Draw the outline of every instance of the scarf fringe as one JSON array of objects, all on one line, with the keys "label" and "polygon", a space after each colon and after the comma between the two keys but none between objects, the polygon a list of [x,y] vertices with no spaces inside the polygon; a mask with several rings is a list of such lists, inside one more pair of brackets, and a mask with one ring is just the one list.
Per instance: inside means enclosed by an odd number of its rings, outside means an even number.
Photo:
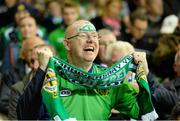
[{"label": "scarf fringe", "polygon": [[155,110],[151,112],[141,116],[141,119],[144,121],[153,121],[157,119],[158,117],[158,115]]}]

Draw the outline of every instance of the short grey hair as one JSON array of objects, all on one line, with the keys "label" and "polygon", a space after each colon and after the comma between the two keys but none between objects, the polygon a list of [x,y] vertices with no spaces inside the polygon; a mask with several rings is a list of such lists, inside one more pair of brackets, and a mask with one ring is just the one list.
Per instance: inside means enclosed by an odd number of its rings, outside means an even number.
[{"label": "short grey hair", "polygon": [[119,50],[125,50],[126,54],[126,55],[131,54],[134,52],[135,52],[135,50],[133,46],[128,42],[122,41],[118,41],[113,43],[112,43],[108,45],[105,53],[105,59],[107,62],[111,60],[113,52],[113,51],[118,49]]}]

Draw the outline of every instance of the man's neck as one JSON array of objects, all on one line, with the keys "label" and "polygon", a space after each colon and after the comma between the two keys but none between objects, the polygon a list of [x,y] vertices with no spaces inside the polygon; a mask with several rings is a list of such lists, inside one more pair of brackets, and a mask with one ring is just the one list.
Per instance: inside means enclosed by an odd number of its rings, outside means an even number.
[{"label": "man's neck", "polygon": [[72,57],[68,57],[68,63],[69,63],[76,66],[77,67],[82,69],[83,70],[88,72],[91,68],[92,66],[92,62],[87,62],[74,59]]}]

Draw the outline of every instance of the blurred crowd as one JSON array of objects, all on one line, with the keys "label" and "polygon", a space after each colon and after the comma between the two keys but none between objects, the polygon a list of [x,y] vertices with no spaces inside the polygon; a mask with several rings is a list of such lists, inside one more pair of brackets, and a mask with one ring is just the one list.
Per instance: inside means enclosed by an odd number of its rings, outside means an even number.
[{"label": "blurred crowd", "polygon": [[[99,43],[100,44],[98,56],[95,61],[95,63],[108,67],[110,66],[126,55],[131,54],[135,51],[141,51],[146,52],[149,70],[148,79],[154,105],[159,115],[159,119],[177,119],[180,114],[179,102],[180,94],[180,29],[180,0],[1,0],[0,3],[0,115],[0,119],[17,119],[16,108],[18,96],[22,94],[28,82],[32,77],[39,65],[35,51],[38,49],[46,48],[50,48],[56,56],[66,60],[66,51],[63,43],[66,27],[79,19],[85,19],[91,21],[97,29],[100,38]],[[112,112],[114,115],[109,119],[120,119],[124,116],[119,116],[117,111]]]}]

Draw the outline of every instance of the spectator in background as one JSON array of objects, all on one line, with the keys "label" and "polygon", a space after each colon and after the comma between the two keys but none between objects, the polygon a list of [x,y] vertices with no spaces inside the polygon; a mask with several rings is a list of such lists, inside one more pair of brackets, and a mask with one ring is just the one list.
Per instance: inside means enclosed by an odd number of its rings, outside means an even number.
[{"label": "spectator in background", "polygon": [[47,2],[47,7],[46,5],[47,10],[45,12],[45,18],[43,23],[41,24],[48,30],[48,34],[49,33],[54,30],[58,28],[60,25],[62,21],[61,10],[61,6],[59,2],[55,0],[52,0]]},{"label": "spectator in background", "polygon": [[[160,38],[157,47],[154,51],[152,55],[152,60],[148,62],[152,63],[151,64],[150,69],[154,71],[152,72],[155,72],[157,76],[161,77],[162,79],[167,78],[171,79],[174,78],[174,73],[173,69],[174,57],[175,54],[178,49],[178,45],[180,45],[180,24],[178,24],[173,33],[169,34],[163,34]],[[171,31],[172,33],[173,29],[172,26],[170,28],[167,27],[163,29],[167,29],[162,31],[170,32]],[[174,22],[173,24],[171,23],[173,26]]]},{"label": "spectator in background", "polygon": [[117,41],[116,38],[116,37],[113,32],[107,29],[100,29],[99,31],[98,29],[98,34],[100,38],[99,41],[99,50],[98,55],[95,60],[95,63],[99,64],[106,67],[108,65],[104,64],[106,63],[105,60],[105,54],[107,45],[109,44]]},{"label": "spectator in background", "polygon": [[61,10],[62,12],[63,22],[60,27],[61,29],[65,30],[67,26],[68,26],[70,25],[78,19],[80,15],[80,9],[79,11],[80,7],[76,2],[75,2],[71,0],[67,0],[67,2],[66,0],[62,6],[62,10]]},{"label": "spectator in background", "polygon": [[[3,59],[2,63],[3,63],[1,68],[3,68],[0,70],[3,70],[7,68],[9,68],[9,66],[14,64],[14,59],[15,61],[18,57],[18,54],[17,53],[19,47],[16,46],[14,50],[17,52],[11,52],[12,53],[15,55],[14,58],[13,57],[11,61],[10,58],[12,57],[8,57],[11,55],[9,55],[10,47],[8,46],[14,46],[14,44],[16,45],[20,44],[19,43],[20,38],[21,38],[18,32],[18,25],[20,21],[21,18],[28,16],[30,16],[30,13],[28,12],[23,4],[19,4],[21,5],[17,6],[17,11],[14,16],[15,17],[15,21],[13,25],[7,26],[1,29],[1,33],[0,34],[1,40],[3,44],[3,49],[2,53],[3,55]],[[12,44],[10,43],[14,43]]]},{"label": "spectator in background", "polygon": [[165,119],[169,119],[170,118],[170,114],[172,110],[172,109],[180,100],[180,50],[178,50],[174,58],[174,64],[173,66],[174,70],[175,74],[174,72],[175,77],[169,81],[165,81],[161,84],[155,81],[149,81],[149,83],[152,95],[152,99],[157,112],[159,115],[159,119],[161,120]]},{"label": "spectator in background", "polygon": [[[43,37],[44,33],[40,30],[36,23],[35,19],[33,17],[29,16],[22,16],[22,17],[19,21],[18,28],[17,26],[18,32],[19,33],[14,33],[16,32],[11,33],[11,39],[13,39],[9,42],[5,51],[2,65],[1,70],[4,70],[15,64],[19,56],[19,51],[21,44],[22,40],[25,39],[26,39],[33,36],[38,36]],[[19,34],[19,38],[17,37]]]},{"label": "spectator in background", "polygon": [[[171,118],[169,117],[173,106],[179,101],[180,91],[179,84],[180,80],[180,49],[176,54],[174,64],[174,70],[176,73],[176,78],[169,82],[165,82],[162,84],[158,82],[155,76],[155,75],[150,72],[147,77],[148,79],[149,84],[151,92],[151,94],[155,108],[159,115],[159,117],[158,119],[162,120]],[[119,41],[118,42],[112,43],[107,46],[105,59],[108,65],[110,66],[118,61],[128,54],[130,54],[134,52],[134,50],[133,46],[128,43]],[[117,118],[121,120],[122,116],[115,117],[117,120]],[[118,115],[114,115],[112,116],[117,116]]]},{"label": "spectator in background", "polygon": [[120,60],[127,55],[134,53],[135,51],[134,47],[128,42],[120,41],[116,41],[118,42],[111,43],[107,45],[107,48],[105,54],[105,59],[107,63],[108,67],[112,66],[112,65]]},{"label": "spectator in background", "polygon": [[[28,85],[30,81],[34,75],[39,66],[38,58],[37,55],[37,51],[41,50],[42,49],[53,49],[49,47],[51,46],[46,45],[44,41],[41,39],[37,37],[31,37],[23,41],[21,51],[21,58],[25,60],[30,70],[31,71],[24,75],[23,79],[12,85],[11,90],[11,92],[9,102],[8,112],[8,116],[10,120],[17,120],[17,115],[16,110],[17,102],[20,96],[20,94],[21,96]],[[46,119],[46,117],[43,118]]]},{"label": "spectator in background", "polygon": [[161,0],[150,0],[152,1],[146,0],[146,9],[148,17],[148,25],[149,23],[147,30],[145,34],[146,39],[146,43],[148,43],[150,47],[151,51],[155,51],[154,50],[157,46],[157,44],[159,40],[160,34],[161,36],[160,31],[160,29],[162,25],[163,20],[165,16],[164,11],[163,2],[165,1]]},{"label": "spectator in background", "polygon": [[[11,24],[2,28],[1,31],[0,36],[2,40],[4,45],[2,46],[6,47],[8,42],[17,40],[20,41],[22,40],[22,37],[19,31],[19,28],[18,28],[20,20],[26,16],[31,16],[31,9],[34,9],[30,6],[25,5],[27,4],[19,3],[16,7],[15,14],[13,15],[14,19]],[[40,26],[37,28],[40,28],[40,30],[38,30],[39,37],[40,36],[44,38],[46,35],[46,29]],[[5,48],[4,49],[5,51]]]},{"label": "spectator in background", "polygon": [[[80,2],[79,0],[80,6],[80,14],[81,18],[88,20],[90,20],[96,17],[97,15],[98,10],[99,8],[97,4],[96,3],[100,0],[95,0],[87,1],[81,0]],[[106,2],[104,1],[103,1],[104,3]]]},{"label": "spectator in background", "polygon": [[[106,50],[105,55],[105,59],[104,59],[106,63],[109,66],[107,67],[111,67],[111,66],[119,61],[126,56],[135,52],[135,50],[133,46],[128,42],[120,41],[119,41],[112,43],[108,44]],[[109,120],[129,120],[130,118],[124,115],[120,114],[120,112],[115,109],[112,109],[111,112],[112,113]],[[126,80],[127,78],[129,82],[130,80],[130,84],[131,84],[136,88],[138,88],[138,86],[135,80],[135,75],[137,74],[133,73],[135,72],[129,71],[126,76]]]},{"label": "spectator in background", "polygon": [[51,45],[55,48],[58,58],[59,57],[63,59],[66,59],[66,51],[63,43],[65,31],[66,27],[76,21],[79,17],[79,5],[73,1],[72,0],[68,0],[67,2],[66,0],[62,6],[62,15],[63,21],[59,27],[59,28],[56,29],[49,34],[48,39],[49,40]]},{"label": "spectator in background", "polygon": [[29,17],[25,17],[21,18],[19,25],[19,28],[22,35],[22,39],[27,39],[33,36],[37,36],[36,35],[38,36],[38,27],[34,18],[30,16]]},{"label": "spectator in background", "polygon": [[[24,76],[28,74],[30,70],[29,69],[28,65],[25,59],[27,59],[28,58],[27,53],[24,52],[18,59],[16,63],[8,69],[4,69],[3,71],[2,84],[0,90],[0,112],[6,114],[7,116],[8,112],[8,103],[10,96],[10,92],[11,86],[17,82],[21,81],[24,77]],[[44,44],[45,42],[41,40],[36,42],[36,40],[34,41],[30,41],[26,47],[27,49],[33,45],[35,46],[36,45]],[[35,39],[34,37],[33,39]]]},{"label": "spectator in background", "polygon": [[138,9],[136,10],[132,13],[130,15],[130,25],[126,30],[122,32],[121,39],[122,41],[126,41],[132,44],[135,48],[139,49],[143,49],[146,50],[150,49],[150,48],[144,37],[145,34],[148,27],[148,18],[146,14],[144,9]]},{"label": "spectator in background", "polygon": [[103,13],[100,15],[91,20],[91,21],[97,29],[97,30],[105,28],[111,30],[115,35],[118,40],[121,35],[121,32],[125,27],[124,23],[120,20],[120,16],[121,6],[122,5],[121,0],[107,0],[107,1],[103,9]]},{"label": "spectator in background", "polygon": [[3,44],[2,47],[3,45],[2,53],[4,54],[6,48],[8,43],[11,41],[17,41],[17,37],[19,40],[20,38],[21,37],[17,36],[18,31],[17,33],[18,29],[17,31],[18,28],[17,27],[21,18],[27,16],[31,15],[30,14],[27,10],[25,6],[23,4],[19,4],[18,6],[17,4],[15,11],[14,9],[15,13],[14,16],[13,14],[14,19],[11,24],[2,28],[1,29],[0,34],[1,40]]}]

